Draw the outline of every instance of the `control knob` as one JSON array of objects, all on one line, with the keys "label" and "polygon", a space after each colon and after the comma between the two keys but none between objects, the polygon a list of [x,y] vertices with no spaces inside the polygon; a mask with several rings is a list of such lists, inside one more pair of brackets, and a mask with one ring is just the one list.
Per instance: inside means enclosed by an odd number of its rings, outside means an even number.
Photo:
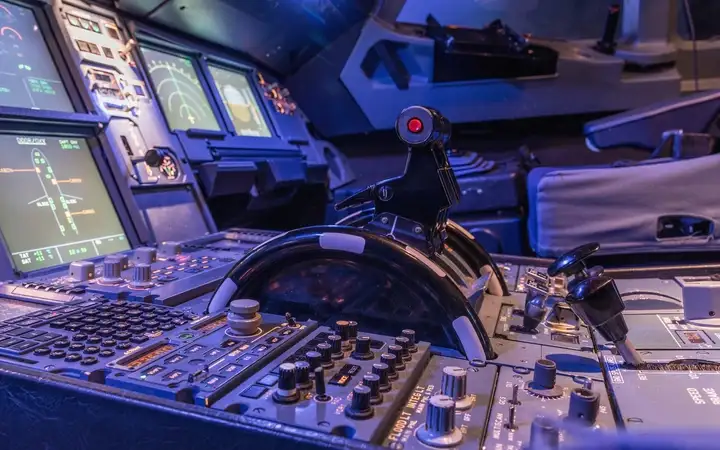
[{"label": "control knob", "polygon": [[396,359],[395,368],[398,371],[403,371],[406,367],[402,357],[402,348],[398,345],[388,345],[388,353],[394,355]]},{"label": "control knob", "polygon": [[408,349],[410,353],[414,353],[418,351],[416,339],[416,334],[414,330],[410,329],[405,329],[401,331],[401,336],[408,339],[409,344]]},{"label": "control knob", "polygon": [[410,342],[408,338],[400,336],[394,339],[396,345],[400,346],[402,349],[402,359],[405,361],[411,361],[412,358],[409,351],[410,346]]},{"label": "control knob", "polygon": [[331,335],[327,337],[327,341],[331,347],[331,359],[342,359],[344,356],[343,351],[342,340],[341,336],[335,335]]},{"label": "control knob", "polygon": [[94,274],[95,268],[94,263],[89,261],[75,261],[70,264],[68,272],[68,276],[72,282],[81,282],[88,281],[94,278],[95,272]]},{"label": "control knob", "polygon": [[363,385],[368,386],[371,392],[371,404],[379,404],[383,401],[383,397],[380,391],[380,377],[376,374],[364,374],[363,381]]},{"label": "control knob", "polygon": [[585,388],[576,388],[572,390],[570,397],[570,403],[568,413],[568,418],[589,425],[594,424],[598,416],[600,403],[598,394],[595,392]]},{"label": "control knob", "polygon": [[456,409],[461,410],[469,409],[472,405],[472,398],[467,395],[467,371],[461,367],[449,366],[443,369],[441,384],[441,392],[442,394],[451,398],[455,401],[455,405]]},{"label": "control knob", "polygon": [[458,445],[462,440],[463,434],[455,425],[455,403],[453,399],[444,395],[436,395],[430,398],[427,409],[426,422],[417,429],[416,434],[417,438],[423,443],[432,447],[452,447]]},{"label": "control knob", "polygon": [[317,368],[322,366],[322,356],[319,352],[315,351],[308,351],[305,355],[306,359],[310,366],[311,371],[313,371]]},{"label": "control knob", "polygon": [[398,380],[399,376],[396,370],[396,363],[397,359],[395,355],[391,354],[383,353],[381,356],[381,363],[387,364],[388,368],[387,372],[389,380]]},{"label": "control knob", "polygon": [[258,313],[260,305],[257,301],[249,299],[239,299],[231,302],[230,306],[230,310],[227,316],[227,322],[229,327],[226,331],[228,335],[235,336],[248,336],[253,335],[258,332],[260,325],[262,321],[262,317]]},{"label": "control knob", "polygon": [[380,391],[385,392],[390,391],[391,387],[388,376],[388,368],[387,364],[381,363],[375,363],[372,367],[372,373],[379,377],[379,387]]},{"label": "control knob", "polygon": [[130,287],[136,289],[147,289],[153,286],[152,279],[151,267],[147,264],[136,264],[133,268],[132,279],[130,283]]},{"label": "control knob", "polygon": [[371,338],[367,336],[360,336],[356,338],[355,349],[352,355],[353,358],[359,360],[369,360],[374,358],[373,352],[371,350]]},{"label": "control knob", "polygon": [[120,284],[124,282],[121,275],[123,270],[122,263],[119,259],[112,257],[106,257],[103,262],[103,274],[100,281],[105,284]]},{"label": "control knob", "polygon": [[321,365],[325,368],[332,368],[334,365],[332,358],[332,349],[330,344],[326,343],[321,343],[316,346],[316,350],[320,355],[320,361]]},{"label": "control knob", "polygon": [[559,429],[550,419],[544,416],[536,416],[531,425],[530,436],[530,440],[528,450],[557,450],[559,446]]},{"label": "control knob", "polygon": [[137,264],[147,264],[149,265],[157,261],[157,252],[155,248],[149,247],[141,247],[136,249],[133,253],[133,261]]},{"label": "control knob", "polygon": [[350,341],[351,342],[355,342],[358,335],[358,323],[355,321],[348,321],[348,330]]},{"label": "control knob", "polygon": [[371,403],[371,389],[367,386],[363,385],[359,385],[354,387],[352,396],[351,405],[345,409],[345,414],[349,417],[355,419],[367,419],[373,416],[374,412]]},{"label": "control knob", "polygon": [[292,363],[284,363],[279,366],[278,382],[276,390],[273,394],[273,400],[279,403],[295,403],[299,398],[299,393],[297,389],[296,374],[296,366]]},{"label": "control knob", "polygon": [[350,342],[350,322],[342,320],[336,321],[336,331],[338,336],[340,336],[343,350],[349,350],[353,347]]},{"label": "control knob", "polygon": [[158,254],[163,257],[168,258],[173,258],[180,254],[182,247],[180,243],[172,241],[168,241],[166,242],[162,242],[158,247]]},{"label": "control knob", "polygon": [[305,361],[299,361],[295,363],[296,371],[296,384],[298,388],[303,389],[308,389],[312,387],[312,382],[310,378],[310,364]]},{"label": "control knob", "polygon": [[527,389],[532,393],[539,396],[549,398],[560,397],[562,394],[562,389],[556,385],[556,380],[557,368],[554,361],[546,359],[538,359],[535,363],[534,367],[533,378],[529,384]]}]

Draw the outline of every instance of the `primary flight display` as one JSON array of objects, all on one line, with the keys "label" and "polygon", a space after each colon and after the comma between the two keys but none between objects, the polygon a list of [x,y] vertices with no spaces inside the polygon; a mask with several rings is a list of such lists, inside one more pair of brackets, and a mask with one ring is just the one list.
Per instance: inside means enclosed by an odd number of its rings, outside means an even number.
[{"label": "primary flight display", "polygon": [[0,1],[0,105],[3,106],[71,112],[75,111],[54,63],[32,10],[6,2]]}]

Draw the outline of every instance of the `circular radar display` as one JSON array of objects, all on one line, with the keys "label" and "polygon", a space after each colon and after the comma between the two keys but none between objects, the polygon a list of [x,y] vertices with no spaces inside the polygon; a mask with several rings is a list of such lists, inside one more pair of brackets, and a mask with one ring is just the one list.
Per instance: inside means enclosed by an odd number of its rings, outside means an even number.
[{"label": "circular radar display", "polygon": [[179,174],[179,170],[177,165],[173,158],[169,156],[165,156],[159,168],[160,173],[164,176],[169,180],[176,180]]},{"label": "circular radar display", "polygon": [[151,80],[167,121],[170,128],[176,130],[200,129],[207,130],[219,130],[219,125],[212,110],[190,59],[183,57],[143,47],[142,52],[148,67]]}]

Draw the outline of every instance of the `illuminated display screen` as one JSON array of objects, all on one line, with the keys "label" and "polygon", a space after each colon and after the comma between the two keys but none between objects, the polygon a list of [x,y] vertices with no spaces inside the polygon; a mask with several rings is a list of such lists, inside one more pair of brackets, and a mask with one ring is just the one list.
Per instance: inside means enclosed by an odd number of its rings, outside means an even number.
[{"label": "illuminated display screen", "polygon": [[156,358],[171,352],[175,349],[175,346],[167,344],[163,344],[159,346],[138,354],[139,355],[132,355],[118,362],[118,365],[133,370],[142,366]]},{"label": "illuminated display screen", "polygon": [[71,112],[75,112],[73,107],[55,66],[33,13],[30,9],[0,1],[0,105],[5,106]]},{"label": "illuminated display screen", "polygon": [[149,75],[153,83],[155,92],[170,128],[174,130],[203,129],[216,131],[220,129],[191,61],[189,58],[174,55],[143,47],[141,49],[149,70]]},{"label": "illuminated display screen", "polygon": [[210,72],[223,101],[225,107],[233,123],[238,136],[249,136],[270,137],[271,133],[261,112],[246,75],[242,73],[229,70],[214,66],[209,66]]},{"label": "illuminated display screen", "polygon": [[60,264],[126,250],[130,247],[123,229],[85,140],[53,137],[25,136],[0,134],[0,212],[0,231],[11,253],[14,266],[21,271],[35,270]]},{"label": "illuminated display screen", "polygon": [[227,318],[226,314],[221,316],[217,317],[194,326],[193,327],[194,330],[204,332],[212,331],[219,328],[223,326],[227,323]]}]

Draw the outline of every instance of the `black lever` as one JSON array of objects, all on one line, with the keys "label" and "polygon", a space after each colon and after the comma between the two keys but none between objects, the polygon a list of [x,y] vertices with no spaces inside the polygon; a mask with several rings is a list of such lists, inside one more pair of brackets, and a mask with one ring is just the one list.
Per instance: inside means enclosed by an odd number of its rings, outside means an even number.
[{"label": "black lever", "polygon": [[606,20],[605,26],[601,40],[597,42],[594,48],[598,52],[609,55],[614,55],[617,44],[615,38],[619,22],[621,9],[619,5],[616,4],[609,7],[608,14]]},{"label": "black lever", "polygon": [[644,362],[642,358],[627,338],[628,326],[622,314],[625,308],[622,298],[613,279],[603,275],[587,277],[575,283],[565,300],[572,309],[574,313],[588,325],[595,329],[605,339],[614,343],[618,351],[628,365],[638,366]]},{"label": "black lever", "polygon": [[600,249],[600,244],[596,243],[589,243],[578,247],[564,254],[555,260],[547,269],[547,274],[552,277],[563,275],[567,277],[574,276],[575,278],[568,285],[568,290],[572,289],[573,284],[590,276],[601,275],[603,272],[603,268],[599,266],[588,268],[585,261]]},{"label": "black lever", "polygon": [[374,215],[367,227],[394,236],[401,234],[405,240],[423,240],[426,245],[417,248],[426,248],[428,254],[439,253],[443,247],[448,216],[448,209],[459,201],[459,185],[447,157],[447,148],[451,134],[449,121],[437,111],[427,107],[413,106],[402,111],[396,122],[396,134],[409,148],[404,175],[382,181],[368,187],[337,203],[335,209],[340,210],[372,202],[374,206]]}]

